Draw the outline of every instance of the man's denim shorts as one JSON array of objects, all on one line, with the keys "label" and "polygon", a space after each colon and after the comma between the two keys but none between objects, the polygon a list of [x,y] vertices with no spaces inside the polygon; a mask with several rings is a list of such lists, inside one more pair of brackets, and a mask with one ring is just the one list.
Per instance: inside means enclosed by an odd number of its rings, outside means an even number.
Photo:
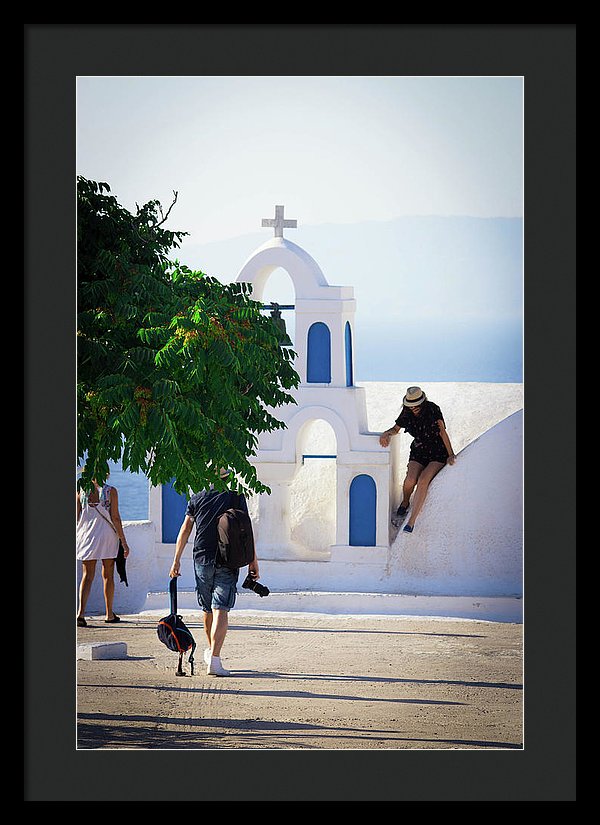
[{"label": "man's denim shorts", "polygon": [[198,602],[203,611],[210,612],[214,609],[228,611],[232,609],[235,603],[237,591],[237,583],[239,575],[239,570],[231,570],[225,567],[216,566],[215,563],[201,564],[195,561],[194,566],[196,585],[196,590]]}]

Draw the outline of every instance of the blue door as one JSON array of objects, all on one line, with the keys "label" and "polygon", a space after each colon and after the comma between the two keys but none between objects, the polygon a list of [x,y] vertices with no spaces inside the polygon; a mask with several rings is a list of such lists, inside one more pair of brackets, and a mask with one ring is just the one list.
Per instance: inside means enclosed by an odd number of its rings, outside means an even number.
[{"label": "blue door", "polygon": [[376,546],[376,506],[377,500],[376,485],[372,477],[364,473],[355,477],[350,485],[349,498],[349,545],[354,546]]},{"label": "blue door", "polygon": [[330,331],[326,324],[322,322],[317,322],[312,324],[308,331],[307,344],[307,382],[312,383],[331,383],[331,340]]},{"label": "blue door", "polygon": [[345,331],[345,350],[346,372],[346,386],[353,386],[352,348],[352,334],[349,322],[346,322]]},{"label": "blue door", "polygon": [[188,501],[187,497],[181,494],[177,493],[173,487],[173,479],[171,482],[162,486],[162,543],[175,543],[181,526],[183,522]]}]

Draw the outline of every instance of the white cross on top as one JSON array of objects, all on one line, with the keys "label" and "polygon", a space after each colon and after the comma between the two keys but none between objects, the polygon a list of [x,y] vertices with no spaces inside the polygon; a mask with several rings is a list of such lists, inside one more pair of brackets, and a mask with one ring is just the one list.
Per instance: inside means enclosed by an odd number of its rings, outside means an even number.
[{"label": "white cross on top", "polygon": [[274,237],[283,237],[283,227],[297,228],[297,220],[293,219],[284,219],[283,215],[284,211],[284,205],[275,205],[275,219],[262,219],[262,227],[274,227]]}]

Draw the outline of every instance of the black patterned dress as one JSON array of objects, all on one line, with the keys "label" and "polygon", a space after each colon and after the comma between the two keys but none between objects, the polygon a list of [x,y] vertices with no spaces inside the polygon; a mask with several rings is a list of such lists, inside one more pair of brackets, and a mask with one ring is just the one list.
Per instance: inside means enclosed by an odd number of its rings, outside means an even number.
[{"label": "black patterned dress", "polygon": [[403,429],[414,438],[410,448],[409,461],[415,461],[424,466],[433,461],[445,464],[448,458],[448,452],[439,432],[438,420],[444,421],[441,409],[433,402],[427,400],[422,403],[420,412],[417,416],[409,409],[404,407],[396,420],[396,425]]}]

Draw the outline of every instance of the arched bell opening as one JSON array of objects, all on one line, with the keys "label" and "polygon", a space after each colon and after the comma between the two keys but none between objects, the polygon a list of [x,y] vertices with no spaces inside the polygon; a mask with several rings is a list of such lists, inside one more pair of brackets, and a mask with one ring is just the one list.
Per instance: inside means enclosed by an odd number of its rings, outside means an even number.
[{"label": "arched bell opening", "polygon": [[290,490],[291,537],[300,544],[320,552],[328,552],[336,537],[337,441],[333,426],[323,419],[311,419],[304,423],[297,434],[296,445],[298,470]]},{"label": "arched bell opening", "polygon": [[291,347],[295,349],[295,335],[296,331],[295,312],[296,297],[294,284],[289,274],[285,269],[278,267],[269,273],[263,286],[261,298],[263,309],[275,319],[286,333],[291,342]]}]

